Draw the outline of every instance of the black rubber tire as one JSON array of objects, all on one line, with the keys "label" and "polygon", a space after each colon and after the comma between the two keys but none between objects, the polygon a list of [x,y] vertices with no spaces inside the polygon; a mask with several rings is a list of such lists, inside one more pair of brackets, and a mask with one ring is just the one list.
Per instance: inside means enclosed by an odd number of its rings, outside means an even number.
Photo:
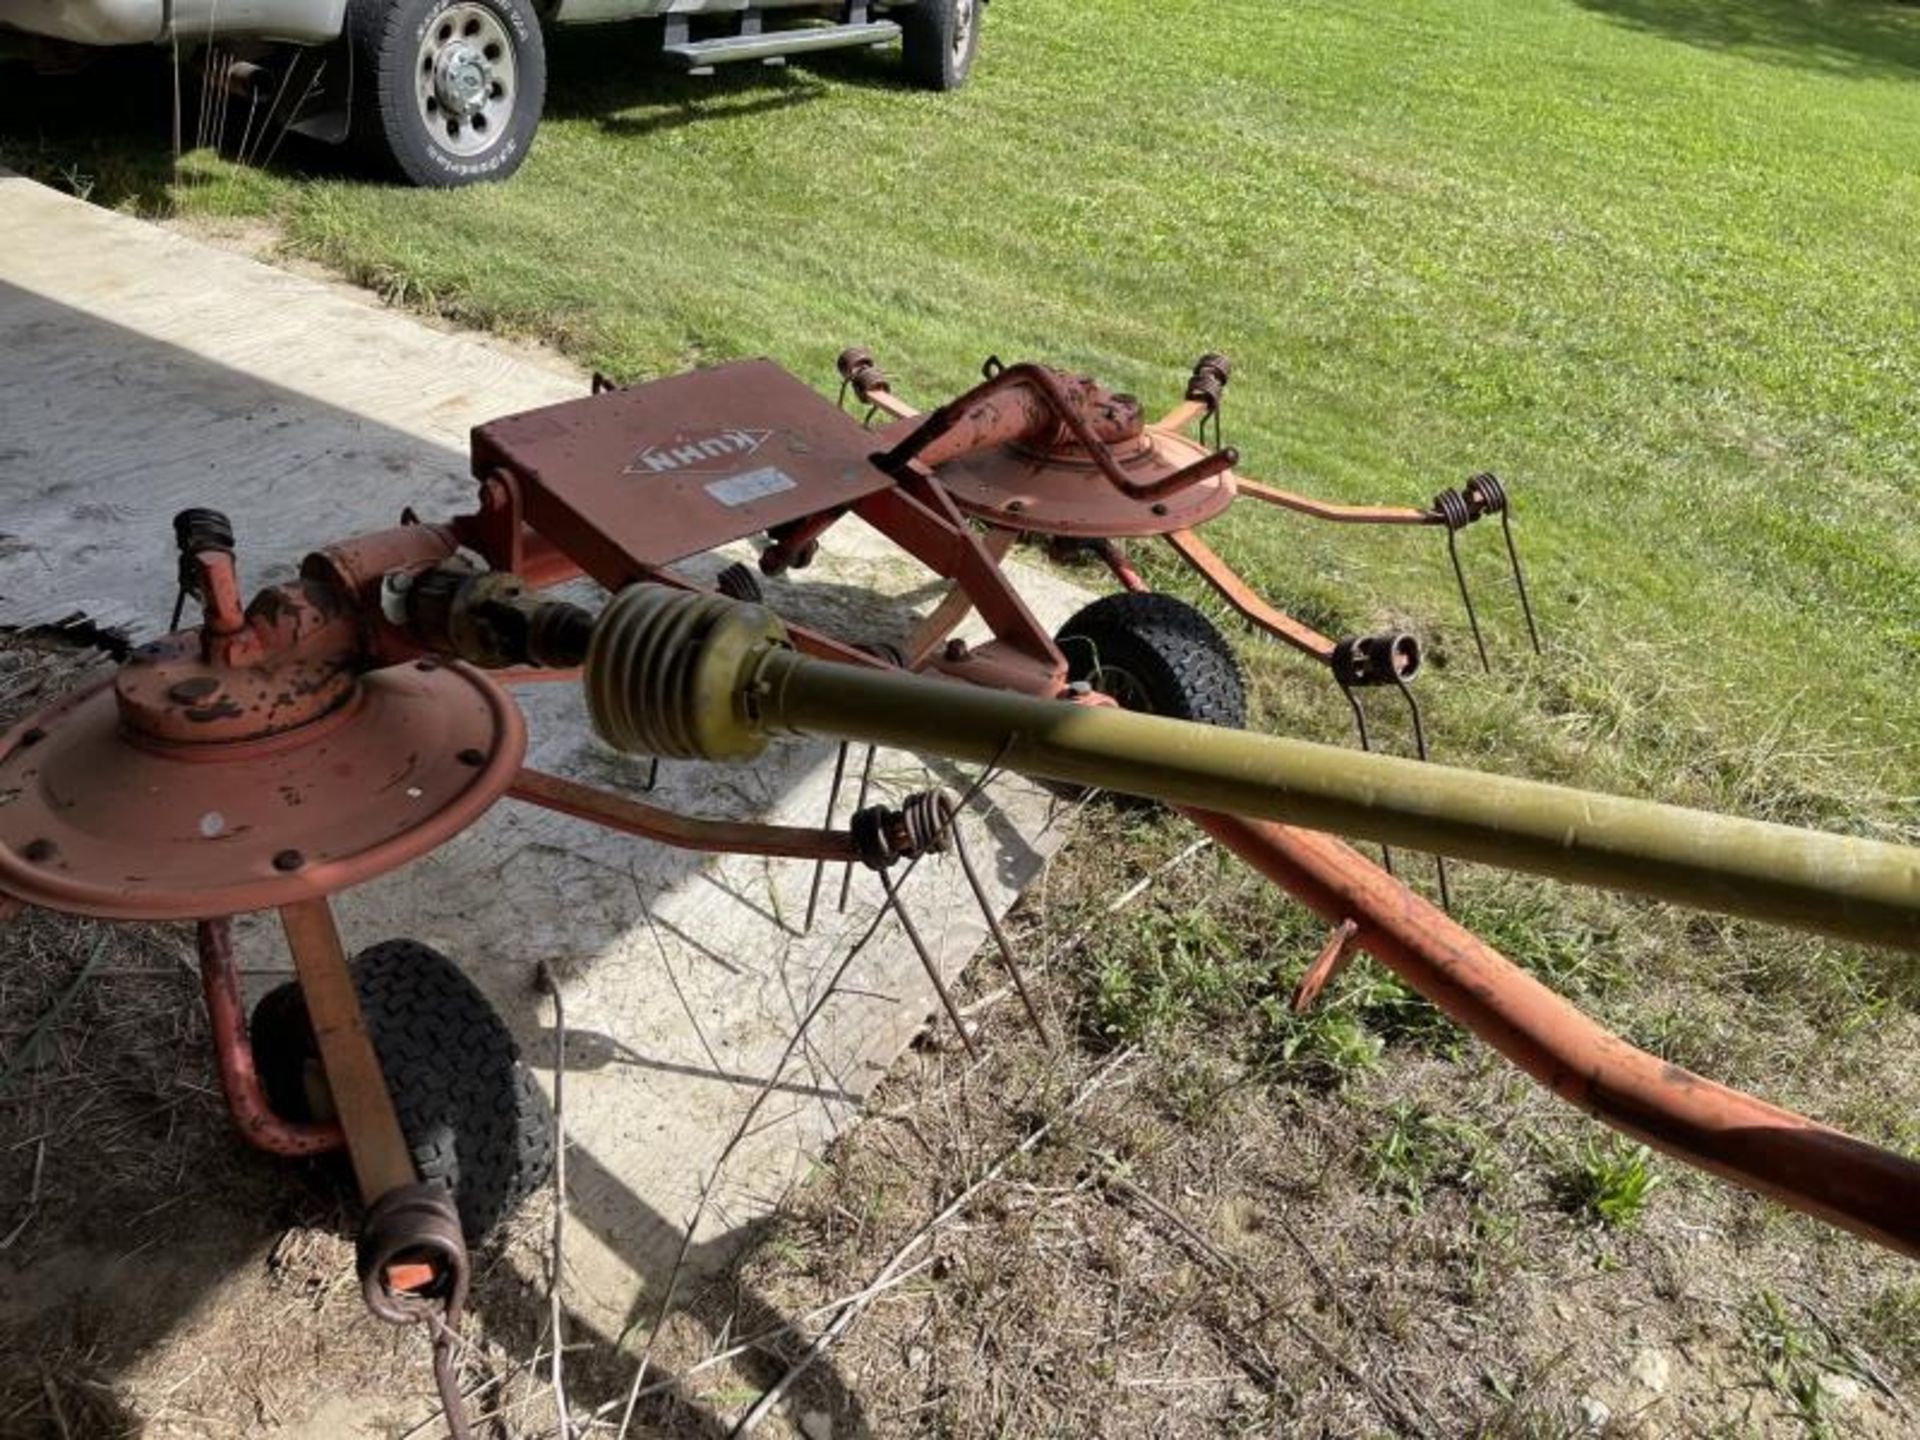
[{"label": "black rubber tire", "polygon": [[1068,663],[1070,680],[1087,682],[1131,710],[1229,728],[1245,726],[1244,684],[1238,661],[1226,640],[1203,614],[1174,597],[1156,593],[1127,591],[1106,596],[1084,607],[1060,628],[1056,639]]},{"label": "black rubber tire", "polygon": [[[418,187],[448,188],[508,177],[525,161],[543,110],[546,75],[544,41],[537,13],[530,0],[348,0],[346,26],[355,76],[353,131],[355,142],[374,164]],[[476,154],[463,156],[444,145],[422,114],[415,93],[415,69],[428,36],[445,11],[463,2],[476,5],[497,17],[513,51],[515,80],[509,117],[491,144]]]},{"label": "black rubber tire", "polygon": [[[363,950],[352,962],[353,980],[366,1023],[421,1179],[442,1181],[453,1194],[469,1245],[479,1245],[500,1222],[550,1177],[553,1162],[551,1109],[504,1023],[469,979],[445,955],[417,941],[389,940]],[[325,1091],[306,1008],[297,986],[289,983],[270,991],[255,1005],[250,1028],[257,1069],[274,1109],[288,1120],[311,1120]]]},{"label": "black rubber tire", "polygon": [[[985,0],[917,0],[910,8],[892,13],[902,30],[902,64],[907,77],[915,86],[936,91],[950,91],[963,85],[970,75],[978,53],[986,8]],[[963,45],[956,40],[962,22],[962,5],[970,5],[971,23]]]}]

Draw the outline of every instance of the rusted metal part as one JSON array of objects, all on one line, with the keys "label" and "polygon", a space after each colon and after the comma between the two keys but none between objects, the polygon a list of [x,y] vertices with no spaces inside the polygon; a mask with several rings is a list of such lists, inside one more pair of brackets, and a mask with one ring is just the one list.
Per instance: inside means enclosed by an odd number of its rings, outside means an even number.
[{"label": "rusted metal part", "polygon": [[339,1150],[345,1143],[344,1132],[336,1122],[297,1123],[275,1114],[259,1078],[247,1030],[238,976],[233,959],[230,919],[201,920],[196,929],[203,991],[219,1075],[231,1117],[243,1138],[258,1148],[282,1157],[303,1158]]},{"label": "rusted metal part", "polygon": [[1270,636],[1319,661],[1330,665],[1335,655],[1335,642],[1264,601],[1192,531],[1173,531],[1164,536],[1168,544],[1243,617]]},{"label": "rusted metal part", "polygon": [[231,549],[204,547],[190,552],[185,558],[194,576],[190,592],[200,599],[205,617],[204,631],[207,638],[210,659],[219,640],[238,634],[244,626],[245,618],[234,555]]},{"label": "rusted metal part", "polygon": [[1317,913],[1336,924],[1360,916],[1357,944],[1549,1090],[1615,1128],[1714,1174],[1908,1255],[1920,1256],[1920,1164],[1660,1060],[1611,1033],[1344,844],[1323,834],[1208,812],[1186,811],[1195,824]]},{"label": "rusted metal part", "polygon": [[472,441],[475,474],[515,476],[523,518],[611,590],[620,588],[653,567],[665,566],[739,538],[831,512],[888,487],[889,479],[867,463],[868,437],[835,406],[768,360],[722,366],[506,417],[475,428]]},{"label": "rusted metal part", "polygon": [[578,667],[584,659],[594,617],[572,602],[551,600],[530,589],[519,576],[506,572],[472,569],[463,564],[437,566],[406,578],[403,586],[388,588],[401,616],[418,642],[435,653],[449,654],[488,670],[524,666],[563,670]]},{"label": "rusted metal part", "polygon": [[880,367],[870,351],[864,347],[854,346],[843,351],[836,361],[836,368],[842,379],[841,405],[849,390],[863,403],[870,407],[869,421],[875,411],[898,421],[917,417],[921,412],[895,394],[890,379]]},{"label": "rusted metal part", "polygon": [[1434,512],[1411,507],[1376,505],[1351,505],[1317,499],[1236,476],[1235,483],[1237,494],[1317,519],[1338,523],[1372,525],[1408,525],[1429,526],[1441,523]]},{"label": "rusted metal part", "polygon": [[931,569],[956,581],[968,594],[994,637],[993,642],[956,652],[948,649],[927,660],[929,666],[973,683],[1037,694],[1058,694],[1066,684],[1068,666],[1049,633],[1005,578],[996,557],[968,524],[944,489],[917,473],[862,501],[855,513]]},{"label": "rusted metal part", "polygon": [[302,582],[266,591],[252,609],[260,626],[275,631],[270,640],[246,626],[211,643],[226,653],[209,656],[201,632],[181,631],[135,649],[113,679],[119,715],[130,732],[155,742],[189,746],[256,740],[291,731],[320,720],[349,701],[355,691],[358,648],[357,623],[352,613],[336,605],[337,593]]},{"label": "rusted metal part", "polygon": [[1135,399],[1112,394],[1085,377],[1069,377],[1032,364],[999,369],[984,385],[930,415],[891,426],[881,439],[889,446],[876,461],[898,477],[912,464],[935,472],[963,510],[994,525],[1037,533],[1083,537],[1156,534],[1209,520],[1231,504],[1233,452],[1209,450],[1173,430],[1143,425]]},{"label": "rusted metal part", "polygon": [[[1416,638],[1405,632],[1390,632],[1376,635],[1350,637],[1337,642],[1329,662],[1336,680],[1344,689],[1365,688],[1393,685],[1402,686],[1418,674],[1423,662],[1423,652]],[[1420,747],[1424,759],[1423,742]]]},{"label": "rusted metal part", "polygon": [[454,1355],[470,1283],[471,1263],[452,1196],[441,1183],[414,1183],[387,1192],[371,1205],[356,1244],[356,1264],[365,1305],[376,1317],[394,1324],[423,1323],[430,1328],[435,1379],[451,1440],[468,1440],[470,1433]]},{"label": "rusted metal part", "polygon": [[374,1048],[365,1026],[341,941],[327,899],[315,898],[282,905],[279,912],[335,1110],[363,1201],[372,1206],[391,1191],[416,1184],[418,1177]]},{"label": "rusted metal part", "polygon": [[1136,593],[1146,593],[1150,588],[1131,562],[1125,552],[1115,540],[1103,538],[1092,543],[1094,552],[1125,590]]},{"label": "rusted metal part", "polygon": [[[997,362],[989,360],[987,378],[960,397],[928,413],[888,450],[875,458],[880,467],[897,476],[912,461],[933,469],[955,458],[1009,444],[1026,443],[1052,449],[1062,443],[1076,443],[1091,456],[1106,456],[1111,464],[1110,446],[1138,449],[1145,425],[1137,399],[1107,390],[1089,377],[1068,375],[1029,362],[996,368]],[[1130,478],[1115,470],[1106,477],[1124,492],[1132,488]]]},{"label": "rusted metal part", "polygon": [[[965,585],[955,582],[935,608],[917,626],[901,648],[906,658],[908,668],[921,669],[952,633],[974,609],[974,599]],[[1014,531],[990,527],[980,538],[981,547],[997,567],[1017,539]]]},{"label": "rusted metal part", "polygon": [[644,804],[621,795],[533,769],[523,768],[509,790],[510,797],[631,835],[690,850],[844,862],[860,857],[850,831],[767,825],[695,817]]},{"label": "rusted metal part", "polygon": [[364,611],[378,615],[382,585],[391,574],[420,572],[449,561],[456,553],[460,543],[452,525],[412,523],[365,534],[327,546],[308,555],[301,564],[301,577],[351,597]]},{"label": "rusted metal part", "polygon": [[1304,1014],[1311,1010],[1327,984],[1345,969],[1356,950],[1359,933],[1359,925],[1350,918],[1338,922],[1321,949],[1303,973],[1290,998],[1290,1008],[1297,1014]]},{"label": "rusted metal part", "polygon": [[470,1281],[470,1264],[457,1212],[447,1187],[439,1183],[410,1181],[387,1191],[371,1204],[356,1243],[356,1265],[365,1305],[376,1317],[394,1324],[418,1323],[435,1316],[456,1327],[464,1309]]},{"label": "rusted metal part", "polygon": [[[1034,533],[1087,539],[1148,536],[1200,525],[1223,514],[1235,495],[1231,474],[1223,472],[1160,498],[1128,494],[1106,484],[1094,460],[1070,450],[1044,452],[1032,449],[1005,446],[947,461],[934,473],[963,511],[991,525]],[[1147,433],[1144,444],[1119,460],[1121,465],[1147,475],[1172,475],[1208,460],[1209,452],[1191,439],[1155,428]]]},{"label": "rusted metal part", "polygon": [[453,837],[507,792],[525,751],[525,722],[507,694],[475,669],[427,660],[362,676],[348,702],[309,726],[251,741],[180,745],[137,737],[123,726],[112,680],[63,699],[0,738],[0,792],[18,792],[0,810],[0,889],[46,908],[118,919],[186,919],[267,909],[328,894],[394,869]]},{"label": "rusted metal part", "polygon": [[874,405],[876,396],[891,390],[890,380],[866,348],[855,346],[844,350],[837,359],[836,367],[842,378],[841,401],[842,406],[849,389],[863,404]]},{"label": "rusted metal part", "polygon": [[201,552],[210,550],[233,552],[235,539],[231,521],[225,513],[206,507],[192,507],[176,513],[172,525],[179,554],[177,595],[168,627],[170,631],[179,628],[186,603],[191,599],[207,602],[202,580]]}]

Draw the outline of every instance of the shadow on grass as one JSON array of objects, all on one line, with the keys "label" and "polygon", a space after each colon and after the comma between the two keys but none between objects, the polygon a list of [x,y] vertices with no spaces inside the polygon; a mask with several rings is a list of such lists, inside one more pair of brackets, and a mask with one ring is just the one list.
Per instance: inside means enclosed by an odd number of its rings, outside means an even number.
[{"label": "shadow on grass", "polygon": [[1685,43],[1757,59],[1856,78],[1906,78],[1920,72],[1920,4],[1899,0],[1574,0],[1581,8],[1610,16],[1619,23]]},{"label": "shadow on grass", "polygon": [[[287,176],[309,175],[367,184],[393,183],[367,166],[350,147],[321,144],[296,135],[253,138],[251,167],[221,166],[211,150],[230,160],[248,143],[245,102],[229,99],[221,144],[194,149],[193,140],[204,132],[201,77],[190,60],[183,62],[178,84],[181,128],[190,153],[177,162],[173,152],[176,83],[171,56],[154,48],[102,50],[77,74],[39,74],[27,62],[0,59],[0,163],[37,181],[107,207],[163,218],[184,207],[187,190],[216,183],[236,190],[231,203],[196,204],[193,208],[260,210],[265,200],[234,171]],[[824,98],[839,84],[888,89],[904,86],[895,54],[818,56],[807,68],[734,65],[707,77],[687,76],[660,56],[658,27],[643,22],[625,26],[570,28],[548,32],[549,74],[545,113],[547,119],[596,121],[609,134],[644,137],[686,126],[784,110]]]},{"label": "shadow on grass", "polygon": [[173,80],[170,59],[157,49],[104,50],[81,74],[42,75],[26,63],[0,61],[0,164],[52,187],[111,208],[127,208],[148,216],[172,213],[175,169],[172,151]]},{"label": "shadow on grass", "polygon": [[904,87],[897,55],[830,51],[782,66],[743,64],[723,67],[710,76],[690,76],[669,63],[659,52],[658,26],[642,22],[616,29],[622,41],[609,45],[605,26],[562,29],[548,33],[549,74],[546,113],[549,118],[594,121],[611,134],[644,136],[701,123],[721,123],[730,118],[778,112],[822,100],[839,84],[882,89]]}]

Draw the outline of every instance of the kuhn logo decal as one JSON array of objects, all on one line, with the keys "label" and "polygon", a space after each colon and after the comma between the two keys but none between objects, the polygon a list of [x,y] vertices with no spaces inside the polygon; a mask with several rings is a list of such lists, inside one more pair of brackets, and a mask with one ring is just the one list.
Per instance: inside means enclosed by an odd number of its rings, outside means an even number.
[{"label": "kuhn logo decal", "polygon": [[735,468],[735,462],[758,451],[773,432],[768,431],[733,428],[692,434],[684,432],[663,443],[652,445],[636,454],[626,468],[626,474],[696,473]]}]

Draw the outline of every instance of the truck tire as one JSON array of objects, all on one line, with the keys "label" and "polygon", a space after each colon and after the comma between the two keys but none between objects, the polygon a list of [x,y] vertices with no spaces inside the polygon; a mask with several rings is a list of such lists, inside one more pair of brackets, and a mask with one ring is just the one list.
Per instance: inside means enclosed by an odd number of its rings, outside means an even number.
[{"label": "truck tire", "polygon": [[985,0],[917,0],[910,8],[896,14],[902,29],[903,65],[908,78],[919,87],[939,91],[954,90],[966,82],[978,52]]},{"label": "truck tire", "polygon": [[[469,1245],[478,1245],[495,1226],[548,1179],[553,1165],[551,1109],[530,1071],[521,1062],[511,1033],[471,981],[444,954],[414,940],[391,940],[367,948],[351,962],[355,991],[420,1178],[445,1184],[452,1193]],[[306,1009],[298,987],[290,982],[265,993],[253,1011],[249,1036],[263,1087],[276,1112],[287,1120],[306,1121],[332,1113]]]},{"label": "truck tire", "polygon": [[416,186],[447,188],[511,176],[526,157],[543,109],[546,73],[543,35],[531,0],[348,0],[348,36],[354,68],[354,133],[375,163]]}]

